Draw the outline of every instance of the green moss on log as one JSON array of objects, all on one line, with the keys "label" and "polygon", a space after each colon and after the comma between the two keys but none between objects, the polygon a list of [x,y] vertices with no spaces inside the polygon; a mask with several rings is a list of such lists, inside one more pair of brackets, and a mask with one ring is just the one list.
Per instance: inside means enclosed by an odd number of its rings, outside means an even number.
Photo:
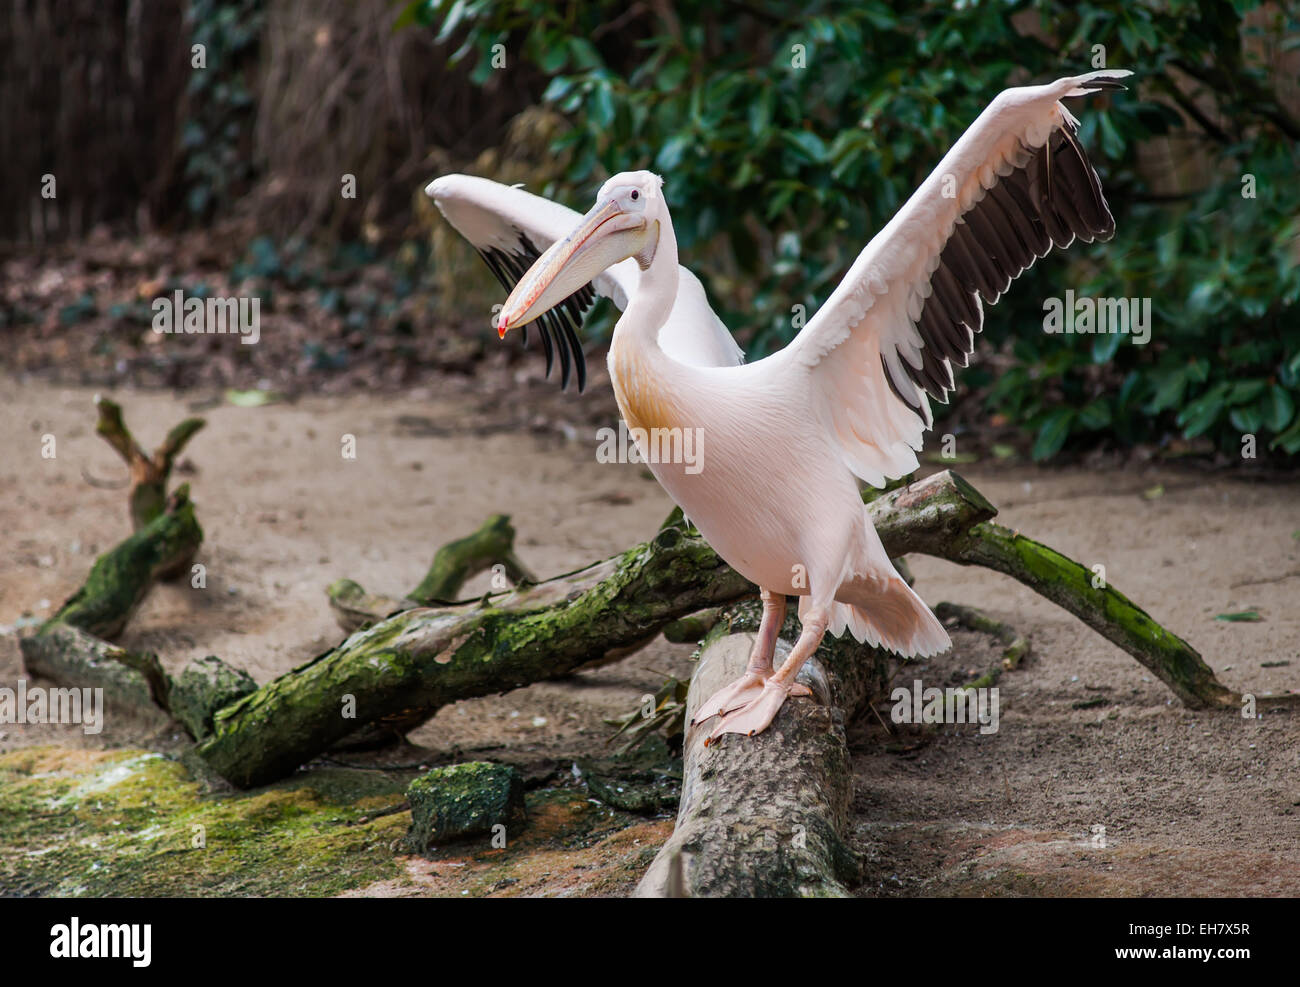
[{"label": "green moss on log", "polygon": [[197,741],[211,734],[214,713],[256,690],[256,682],[243,670],[231,667],[215,655],[191,661],[169,685],[167,699],[169,710]]},{"label": "green moss on log", "polygon": [[279,778],[368,722],[418,711],[432,711],[455,700],[500,692],[564,674],[652,638],[667,622],[704,607],[753,593],[752,585],[724,564],[701,539],[667,528],[652,543],[636,546],[614,560],[500,599],[498,605],[409,610],[358,632],[322,657],[268,684],[214,716],[214,733],[198,749],[216,772],[242,788]]},{"label": "green moss on log", "polygon": [[410,600],[422,605],[456,600],[465,581],[474,575],[496,564],[503,565],[506,576],[514,583],[533,583],[537,579],[514,555],[515,532],[507,515],[490,516],[478,530],[463,538],[448,543],[439,548],[423,580],[409,595]]},{"label": "green moss on log", "polygon": [[[143,712],[157,708],[155,697],[162,671],[155,654],[135,655],[77,628],[57,623],[36,635],[19,641],[25,669],[29,673],[68,687],[102,689],[105,700],[111,704]],[[143,668],[152,668],[155,677],[145,675]]]},{"label": "green moss on log", "polygon": [[1048,547],[996,523],[985,522],[975,526],[961,543],[955,561],[986,566],[1014,577],[1072,613],[1114,643],[1128,652],[1160,679],[1190,708],[1227,707],[1238,705],[1239,696],[1218,682],[1212,670],[1191,646],[1155,621],[1143,610],[1108,583],[1094,588],[1092,570]]},{"label": "green moss on log", "polygon": [[192,557],[202,541],[203,534],[188,494],[188,485],[182,485],[175,493],[167,510],[96,560],[84,584],[42,628],[42,632],[53,625],[60,623],[79,628],[98,637],[111,640],[117,636],[157,579]]}]

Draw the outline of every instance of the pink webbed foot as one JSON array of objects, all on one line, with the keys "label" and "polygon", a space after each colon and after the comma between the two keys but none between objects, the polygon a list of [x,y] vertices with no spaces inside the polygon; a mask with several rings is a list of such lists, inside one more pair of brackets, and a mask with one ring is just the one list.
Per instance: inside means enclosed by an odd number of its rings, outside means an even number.
[{"label": "pink webbed foot", "polygon": [[811,696],[810,690],[798,682],[788,686],[774,678],[764,683],[758,694],[742,705],[734,708],[724,715],[705,741],[706,747],[716,743],[724,734],[733,733],[752,736],[766,730],[788,698],[792,696]]},{"label": "pink webbed foot", "polygon": [[[753,702],[761,695],[768,678],[748,670],[741,677],[714,693],[700,707],[692,721],[693,726],[715,716],[724,716]],[[796,696],[810,696],[811,692],[807,687],[795,682],[789,694]]]}]

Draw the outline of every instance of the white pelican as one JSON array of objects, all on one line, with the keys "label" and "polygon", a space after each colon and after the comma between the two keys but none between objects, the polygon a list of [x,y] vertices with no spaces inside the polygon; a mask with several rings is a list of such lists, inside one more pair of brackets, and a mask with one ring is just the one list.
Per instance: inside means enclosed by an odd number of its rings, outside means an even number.
[{"label": "white pelican", "polygon": [[[707,741],[730,732],[752,735],[766,729],[788,696],[809,694],[795,677],[828,630],[908,656],[929,656],[951,646],[942,624],[896,572],[861,500],[857,478],[878,486],[916,470],[924,431],[933,424],[928,397],[943,401],[954,387],[952,362],[966,366],[983,319],[981,300],[991,305],[1019,274],[1054,246],[1111,237],[1115,227],[1097,176],[1077,138],[1077,121],[1059,100],[1118,88],[1129,72],[1102,70],[1045,85],[1010,89],[999,95],[953,146],[926,181],[859,255],[840,286],[786,348],[758,362],[743,365],[695,279],[682,268],[660,177],[644,171],[617,174],[602,186],[595,205],[583,218],[531,196],[521,211],[486,219],[482,202],[468,211],[454,189],[461,176],[438,180],[428,188],[446,215],[480,250],[517,251],[525,258],[550,241],[514,286],[496,320],[499,333],[584,305],[594,289],[610,295],[622,309],[607,362],[620,411],[638,438],[659,429],[696,429],[703,469],[690,470],[682,462],[649,462],[654,475],[721,557],[762,589],[763,617],[746,674],[707,700],[696,722],[720,716]],[[799,596],[800,635],[786,662],[775,671],[772,658],[788,595]]]}]

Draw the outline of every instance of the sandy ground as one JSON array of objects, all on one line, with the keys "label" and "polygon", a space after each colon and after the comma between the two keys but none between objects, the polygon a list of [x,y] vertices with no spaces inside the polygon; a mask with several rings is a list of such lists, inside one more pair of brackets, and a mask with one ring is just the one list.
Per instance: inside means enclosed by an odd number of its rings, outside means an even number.
[{"label": "sandy ground", "polygon": [[[990,737],[964,727],[890,737],[870,715],[853,730],[857,784],[855,844],[868,860],[863,894],[1300,894],[1300,719],[1284,713],[1257,719],[1186,711],[1144,668],[1061,610],[1003,576],[913,557],[918,592],[931,604],[946,599],[979,606],[1032,636],[1032,659],[1001,681],[1001,729]],[[513,515],[520,556],[543,576],[577,567],[649,535],[672,505],[641,466],[598,463],[590,428],[568,438],[519,430],[482,435],[483,410],[464,395],[425,387],[399,395],[319,399],[247,409],[159,392],[115,392],[139,438],[149,446],[196,406],[209,422],[184,457],[205,538],[206,590],[171,584],[153,591],[121,643],[159,653],[170,668],[212,653],[266,681],[328,648],[339,638],[323,588],[344,575],[372,590],[397,595],[417,583],[438,544],[472,530],[491,512]],[[1107,579],[1199,650],[1227,686],[1252,693],[1300,687],[1300,484],[1150,467],[1099,471],[972,464],[959,470],[1001,509],[1001,520],[1106,573]],[[123,481],[126,470],[93,430],[92,391],[0,378],[0,401],[10,426],[0,434],[0,627],[48,614],[81,582],[93,558],[129,532],[123,492],[87,481]],[[606,717],[625,713],[668,672],[689,674],[691,648],[660,642],[606,669],[448,708],[411,737],[435,763],[475,755],[509,758],[543,775],[604,747]],[[157,741],[156,728],[117,716],[97,738],[72,727],[0,726],[0,751],[42,743],[113,747]],[[905,670],[899,682],[945,680],[969,657],[957,654]],[[22,676],[15,631],[0,634],[0,683]],[[1264,618],[1255,624],[1214,621],[1215,614],[1251,608]],[[356,436],[357,459],[340,455],[344,435]],[[56,436],[56,458],[41,458],[44,435]],[[1074,708],[1100,696],[1106,705]],[[1162,497],[1141,496],[1160,483]]]}]

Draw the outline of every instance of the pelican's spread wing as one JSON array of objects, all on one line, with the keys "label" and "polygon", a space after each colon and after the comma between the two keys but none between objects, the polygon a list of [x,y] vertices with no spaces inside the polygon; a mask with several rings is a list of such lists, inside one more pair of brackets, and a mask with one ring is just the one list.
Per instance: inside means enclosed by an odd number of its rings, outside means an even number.
[{"label": "pelican's spread wing", "polygon": [[928,396],[944,401],[954,386],[952,363],[966,366],[983,319],[981,300],[992,305],[1019,274],[1055,247],[1110,238],[1115,226],[1096,174],[1077,137],[1077,122],[1059,100],[1123,87],[1119,82],[1129,71],[1100,71],[1043,85],[1005,90],[987,107],[905,205],[862,251],[842,283],[781,356],[806,367],[811,396],[853,473],[877,486],[916,469],[923,432],[933,424]]},{"label": "pelican's spread wing", "polygon": [[[546,249],[572,231],[583,219],[580,213],[543,197],[482,178],[456,174],[439,177],[425,189],[451,225],[474,246],[508,293]],[[586,361],[576,332],[597,294],[607,297],[622,311],[639,284],[640,271],[635,261],[630,258],[607,269],[588,284],[539,318],[538,323],[546,355],[548,377],[557,352],[561,363],[562,387],[567,387],[571,361],[576,369],[579,392],[586,386]],[[683,267],[677,301],[659,337],[661,347],[680,362],[701,366],[724,366],[740,364],[743,353],[710,306],[701,283]]]}]

